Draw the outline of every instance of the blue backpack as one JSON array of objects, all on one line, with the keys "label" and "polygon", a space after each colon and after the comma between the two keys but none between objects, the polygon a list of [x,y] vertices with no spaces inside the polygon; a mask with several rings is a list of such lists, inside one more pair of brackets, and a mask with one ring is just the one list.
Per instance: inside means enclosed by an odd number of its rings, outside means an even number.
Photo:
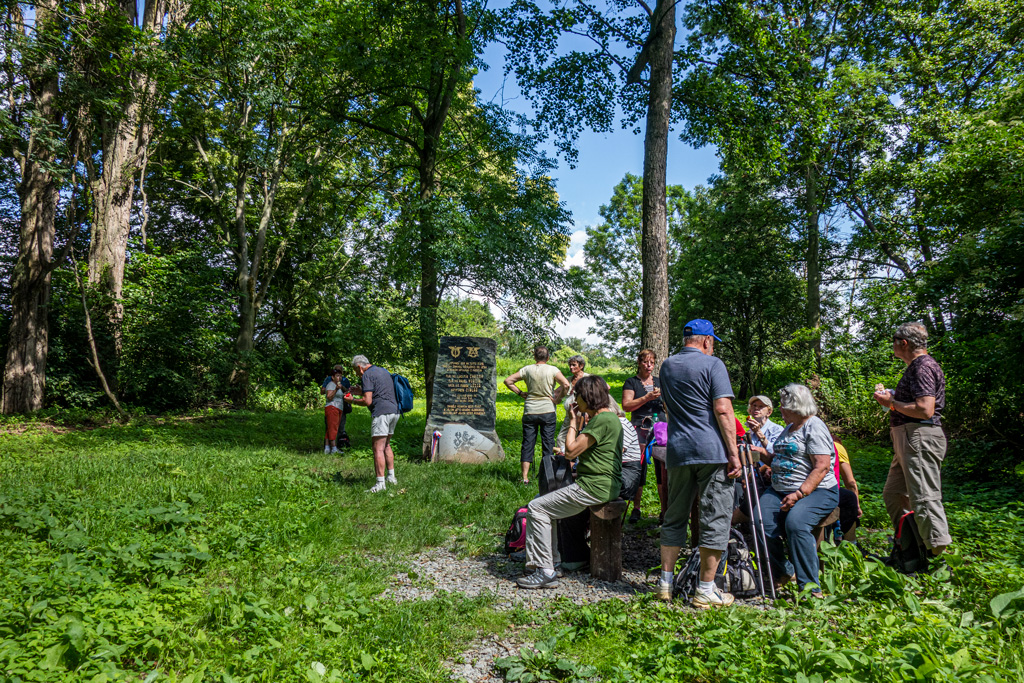
[{"label": "blue backpack", "polygon": [[407,413],[413,409],[413,405],[414,395],[409,380],[400,374],[392,373],[393,380],[396,399],[401,413]]}]

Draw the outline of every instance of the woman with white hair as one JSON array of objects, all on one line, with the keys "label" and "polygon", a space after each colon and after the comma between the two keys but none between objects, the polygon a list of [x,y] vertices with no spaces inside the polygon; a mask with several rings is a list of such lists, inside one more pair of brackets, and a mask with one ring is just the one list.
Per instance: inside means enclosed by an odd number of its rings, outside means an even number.
[{"label": "woman with white hair", "polygon": [[[835,451],[831,434],[823,421],[816,416],[817,407],[809,389],[805,385],[791,384],[780,390],[781,413],[787,425],[773,444],[773,453],[762,454],[762,460],[772,468],[772,483],[760,498],[772,572],[778,588],[795,578],[801,590],[810,583],[814,597],[822,597],[818,582],[819,569],[816,539],[811,531],[838,506],[838,484],[832,466]],[[784,535],[789,547],[789,558],[786,557]]]}]

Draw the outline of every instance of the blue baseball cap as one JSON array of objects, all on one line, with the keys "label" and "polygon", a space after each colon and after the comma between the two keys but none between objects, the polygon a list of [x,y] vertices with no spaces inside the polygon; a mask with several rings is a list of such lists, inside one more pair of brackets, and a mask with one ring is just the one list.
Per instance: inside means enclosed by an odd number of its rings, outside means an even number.
[{"label": "blue baseball cap", "polygon": [[711,336],[718,341],[723,341],[714,334],[713,324],[709,321],[705,319],[694,319],[684,325],[684,336],[699,335]]}]

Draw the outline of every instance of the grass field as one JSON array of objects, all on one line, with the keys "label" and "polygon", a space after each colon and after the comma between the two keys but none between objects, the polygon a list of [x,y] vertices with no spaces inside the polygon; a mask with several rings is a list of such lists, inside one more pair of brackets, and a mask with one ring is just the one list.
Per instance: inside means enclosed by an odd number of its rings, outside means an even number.
[{"label": "grass field", "polygon": [[[480,466],[433,465],[417,461],[425,415],[421,404],[401,421],[395,439],[400,485],[377,497],[364,493],[373,482],[366,411],[358,408],[347,423],[354,447],[342,458],[321,453],[321,412],[219,413],[189,417],[138,419],[128,426],[70,429],[39,422],[0,424],[0,681],[423,681],[444,680],[443,660],[456,655],[474,638],[529,625],[539,645],[502,664],[510,678],[521,680],[982,680],[1024,681],[1021,635],[1024,596],[1024,514],[1017,481],[1004,488],[966,487],[947,491],[957,555],[932,575],[909,580],[842,551],[830,551],[824,603],[795,600],[768,611],[746,608],[708,615],[655,603],[648,598],[578,607],[555,601],[545,614],[495,611],[491,599],[444,593],[430,600],[396,603],[379,597],[393,573],[422,548],[445,545],[469,555],[494,551],[512,510],[525,501],[517,482],[521,400],[500,389],[497,427],[508,457],[504,463]],[[885,526],[879,495],[890,455],[883,445],[846,440],[865,495],[866,526]],[[645,511],[656,514],[654,486],[648,486]],[[626,374],[608,375],[617,392]],[[881,533],[867,542],[881,549]]]}]

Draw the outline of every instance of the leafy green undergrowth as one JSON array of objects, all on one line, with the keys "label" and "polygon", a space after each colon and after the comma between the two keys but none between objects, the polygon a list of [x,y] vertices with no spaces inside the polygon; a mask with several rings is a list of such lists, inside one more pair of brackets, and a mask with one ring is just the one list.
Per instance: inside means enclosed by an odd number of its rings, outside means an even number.
[{"label": "leafy green undergrowth", "polygon": [[[830,552],[823,580],[829,600],[783,603],[768,611],[744,608],[706,615],[641,599],[627,605],[615,600],[583,608],[558,599],[543,611],[496,612],[488,596],[472,599],[442,592],[430,600],[397,603],[382,596],[390,578],[421,548],[444,545],[464,554],[492,553],[512,511],[535,492],[518,485],[522,401],[502,388],[498,395],[498,431],[508,455],[504,463],[475,467],[431,465],[416,459],[422,445],[423,406],[401,420],[394,440],[400,484],[379,497],[364,493],[373,480],[366,411],[357,409],[347,425],[355,447],[341,457],[322,454],[322,416],[319,412],[217,413],[167,418],[138,417],[130,424],[79,430],[46,422],[4,423],[0,453],[0,681],[355,681],[435,681],[447,678],[442,664],[477,637],[506,636],[512,624],[525,626],[540,645],[502,663],[510,678],[567,680],[815,680],[978,680],[1023,680],[1020,641],[1024,578],[1024,513],[1015,488],[946,487],[956,555],[933,576],[906,579],[844,550]],[[891,453],[884,444],[846,440],[864,496],[866,546],[880,552],[886,544],[886,520],[879,496]],[[656,491],[650,480],[643,496],[646,514],[657,515]],[[625,375],[612,375],[616,391]]]},{"label": "leafy green undergrowth", "polygon": [[[827,597],[822,601],[790,593],[769,608],[743,607],[707,612],[669,607],[646,597],[628,604],[614,599],[590,606],[563,605],[558,617],[535,631],[536,643],[497,663],[507,679],[528,683],[539,680],[664,681],[1024,681],[1024,508],[1017,487],[981,487],[966,485],[947,487],[946,506],[955,542],[952,551],[930,574],[908,577],[867,558],[851,544],[823,545],[822,581]],[[862,545],[882,553],[890,542],[880,494],[892,455],[885,445],[853,439],[845,439],[862,492],[866,528]]]},{"label": "leafy green undergrowth", "polygon": [[[130,425],[59,433],[42,424],[4,435],[0,466],[0,680],[97,681],[130,680],[221,681],[437,680],[443,676],[442,662],[476,634],[501,631],[509,618],[490,609],[488,598],[471,599],[443,593],[429,601],[399,603],[378,599],[389,578],[418,549],[452,542],[467,552],[494,549],[493,521],[485,538],[473,520],[502,520],[523,494],[506,466],[466,468],[401,461],[398,470],[402,484],[381,497],[364,492],[373,482],[366,416],[356,413],[348,425],[356,447],[342,457],[320,453],[323,416],[315,413],[233,414],[187,419],[138,420]],[[422,437],[422,419],[403,419],[395,447],[402,454],[414,453]]]}]

